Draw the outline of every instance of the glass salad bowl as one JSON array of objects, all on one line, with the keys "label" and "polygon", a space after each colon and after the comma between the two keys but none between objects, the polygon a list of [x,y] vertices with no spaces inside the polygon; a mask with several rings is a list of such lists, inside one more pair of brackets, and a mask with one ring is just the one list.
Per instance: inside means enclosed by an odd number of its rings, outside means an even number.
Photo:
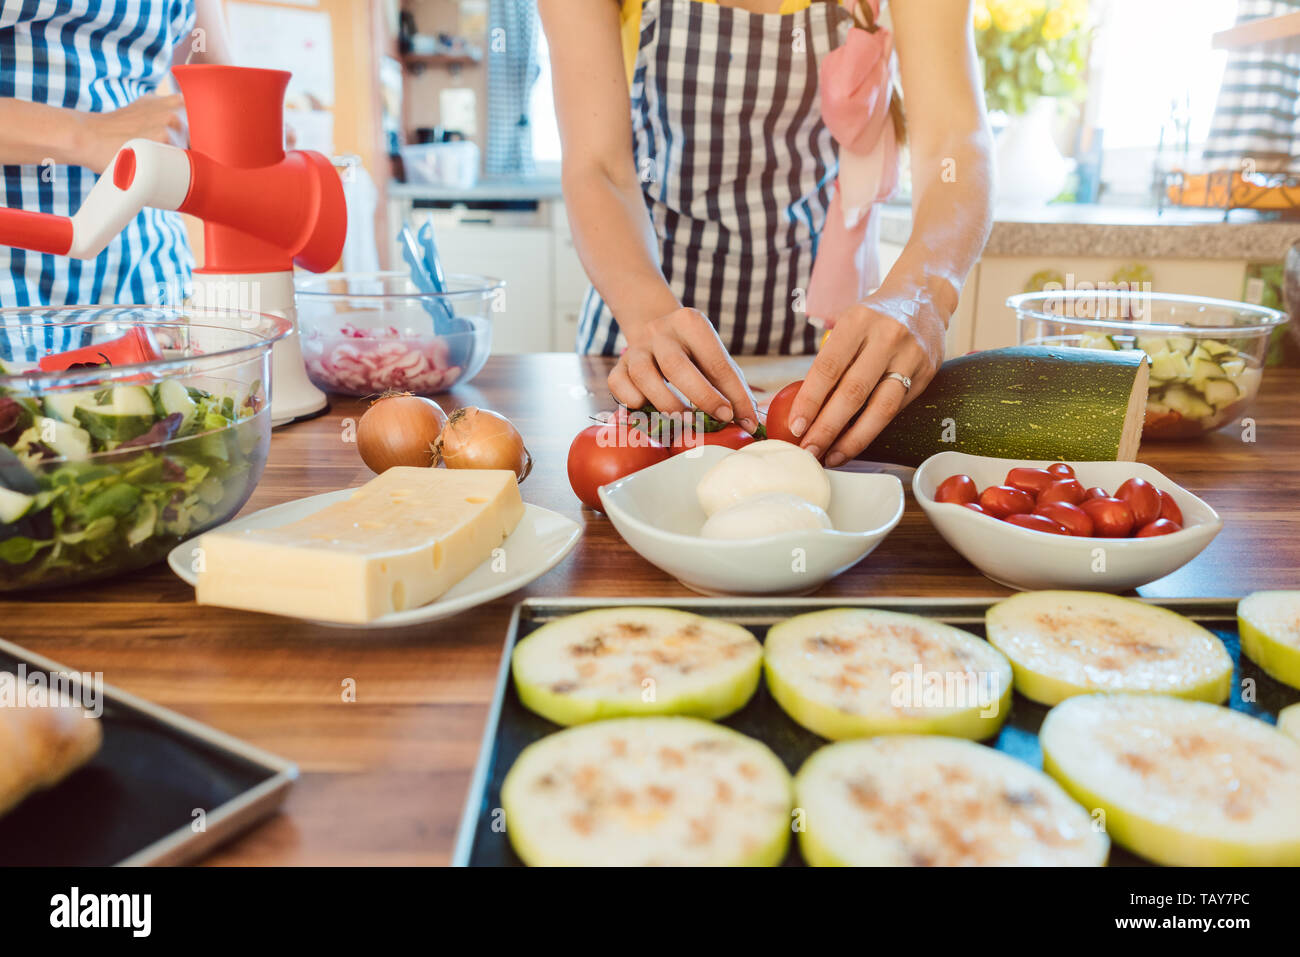
[{"label": "glass salad bowl", "polygon": [[1258,393],[1271,332],[1288,320],[1286,314],[1263,306],[1203,297],[1120,290],[1092,290],[1072,289],[1021,294],[1009,297],[1006,304],[1017,313],[1020,343],[1110,350],[1139,349],[1150,358],[1150,376],[1143,439],[1179,439],[1197,437],[1237,420],[1248,411]]},{"label": "glass salad bowl", "polygon": [[292,329],[287,319],[256,314],[138,307],[61,307],[0,310],[0,591],[63,587],[138,569],[160,560],[179,542],[231,518],[249,497],[263,470],[270,441],[269,382],[272,344]]},{"label": "glass salad bowl", "polygon": [[489,315],[502,299],[504,282],[487,277],[455,274],[448,276],[444,293],[423,293],[405,272],[304,274],[296,279],[296,303],[303,354],[309,378],[322,390],[354,396],[378,395],[391,390],[431,396],[468,381],[480,371],[491,350],[492,323]]}]

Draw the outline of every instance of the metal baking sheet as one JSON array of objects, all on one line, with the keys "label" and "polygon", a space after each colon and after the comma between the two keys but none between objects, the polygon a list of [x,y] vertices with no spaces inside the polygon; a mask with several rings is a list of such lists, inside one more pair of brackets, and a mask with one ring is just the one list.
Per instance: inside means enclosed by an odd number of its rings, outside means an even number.
[{"label": "metal baking sheet", "polygon": [[[554,619],[585,610],[623,606],[671,607],[746,625],[762,642],[770,625],[795,615],[822,609],[842,607],[875,608],[921,615],[954,625],[983,637],[985,611],[1002,598],[974,599],[879,598],[873,599],[526,599],[516,607],[507,634],[497,687],[459,831],[452,863],[459,866],[521,866],[504,832],[493,827],[495,809],[500,808],[500,788],[506,774],[524,747],[561,728],[523,707],[510,680],[510,657],[516,643],[538,627]],[[1235,663],[1230,707],[1275,724],[1278,710],[1300,700],[1300,692],[1272,679],[1240,654],[1234,598],[1145,600],[1150,604],[1171,609],[1202,624],[1222,638]],[[772,699],[763,681],[746,707],[720,722],[768,744],[793,774],[811,753],[828,742],[792,721]],[[985,743],[1041,769],[1038,729],[1049,708],[1016,695],[1008,719],[997,737]],[[1150,863],[1113,845],[1109,859],[1112,866],[1144,865]],[[1256,701],[1241,701],[1242,678],[1255,680]],[[796,841],[792,841],[786,865],[803,865]]]},{"label": "metal baking sheet", "polygon": [[[0,866],[31,865],[171,865],[192,862],[277,809],[298,773],[295,764],[105,683],[102,692],[103,746],[92,760],[51,789],[36,792],[0,819]],[[0,670],[13,671],[22,663],[29,672],[77,674],[74,670],[0,639]],[[195,830],[198,809],[203,810],[202,829]]]}]

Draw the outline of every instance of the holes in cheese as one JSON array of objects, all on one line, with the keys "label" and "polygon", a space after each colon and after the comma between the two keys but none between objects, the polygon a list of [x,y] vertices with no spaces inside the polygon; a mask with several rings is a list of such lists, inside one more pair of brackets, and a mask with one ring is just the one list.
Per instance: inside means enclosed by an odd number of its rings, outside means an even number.
[{"label": "holes in cheese", "polygon": [[766,745],[723,726],[685,717],[648,717],[602,721],[557,732],[525,748],[509,771],[501,788],[506,830],[515,851],[529,865],[657,865],[690,866],[775,865],[784,858],[791,830],[791,782],[784,765]]},{"label": "holes in cheese", "polygon": [[808,759],[795,777],[795,813],[805,824],[799,836],[802,855],[811,865],[902,866],[1044,866],[1095,866],[1105,864],[1110,840],[1055,781],[1021,761],[968,740],[936,736],[893,735],[826,745]]},{"label": "holes in cheese", "polygon": [[959,629],[921,617],[879,610],[834,609],[796,616],[772,627],[766,636],[764,656],[768,687],[776,701],[795,721],[818,734],[834,740],[890,733],[928,733],[980,739],[995,735],[1010,712],[1012,669],[1001,653],[977,637]]},{"label": "holes in cheese", "polygon": [[1229,697],[1233,663],[1222,642],[1210,631],[1172,611],[1114,595],[1068,591],[1039,591],[1018,594],[989,608],[986,614],[987,639],[1011,660],[1017,691],[1032,700],[1053,706],[1069,696],[1100,691],[1158,693],[1219,703]]},{"label": "holes in cheese", "polygon": [[740,709],[754,693],[761,675],[762,647],[750,632],[741,626],[676,610],[632,607],[593,610],[568,616],[544,625],[517,644],[511,662],[516,689],[525,706],[558,724],[567,725],[624,715],[677,714],[716,719]]},{"label": "holes in cheese", "polygon": [[1273,678],[1293,687],[1300,688],[1300,591],[1259,591],[1239,601],[1237,612],[1242,651]]},{"label": "holes in cheese", "polygon": [[[362,623],[435,600],[491,556],[518,524],[525,511],[513,472],[502,470],[459,470],[395,467],[374,478],[345,498],[297,521],[276,527],[210,532],[201,539],[205,565],[198,576],[196,598],[201,603],[343,623]],[[467,504],[470,496],[481,498],[481,504]]]},{"label": "holes in cheese", "polygon": [[1116,843],[1155,862],[1168,865],[1300,865],[1300,745],[1264,722],[1213,704],[1152,695],[1089,695],[1071,698],[1051,710],[1039,730],[1045,769],[1086,807],[1103,810],[1108,833]]}]

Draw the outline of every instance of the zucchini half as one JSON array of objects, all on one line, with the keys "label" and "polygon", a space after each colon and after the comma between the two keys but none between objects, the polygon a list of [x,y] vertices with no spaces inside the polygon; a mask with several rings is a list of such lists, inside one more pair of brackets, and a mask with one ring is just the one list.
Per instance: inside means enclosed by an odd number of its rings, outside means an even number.
[{"label": "zucchini half", "polygon": [[1233,662],[1222,642],[1212,632],[1174,612],[1131,599],[1100,593],[1068,591],[1023,592],[990,607],[985,615],[988,640],[1011,660],[1017,691],[1034,701],[1052,706],[1074,695],[1098,692],[1131,692],[1154,693],[1219,703],[1230,697]]},{"label": "zucchini half", "polygon": [[1300,865],[1300,745],[1263,721],[1208,703],[1159,696],[1102,694],[1074,697],[1051,710],[1039,730],[1045,770],[1086,808],[1104,810],[1107,830],[1115,843],[1159,864],[1193,866]]},{"label": "zucchini half", "polygon": [[602,609],[579,613],[548,623],[519,642],[513,654],[512,669],[516,690],[526,707],[556,723],[564,726],[621,716],[664,714],[688,715],[708,719],[719,719],[743,707],[756,690],[761,675],[762,647],[750,632],[741,626],[672,609],[633,607]]},{"label": "zucchini half", "polygon": [[1106,862],[1110,839],[1056,782],[1029,765],[990,748],[966,740],[935,736],[890,736],[828,745],[811,755],[795,777],[796,821],[802,812],[804,828],[798,835],[805,860],[811,865],[904,866],[1002,865],[1007,866],[1100,866]]},{"label": "zucchini half", "polygon": [[918,616],[868,609],[833,609],[796,616],[771,627],[765,640],[764,661],[768,687],[774,699],[793,720],[823,737],[838,740],[881,734],[942,734],[979,740],[997,734],[1010,710],[1013,671],[1005,657],[988,643],[959,629]]},{"label": "zucchini half", "polygon": [[1240,601],[1237,610],[1241,646],[1244,653],[1274,679],[1300,689],[1300,591],[1277,591],[1257,591]]},{"label": "zucchini half", "polygon": [[791,832],[792,779],[779,758],[764,744],[728,728],[689,717],[649,717],[603,721],[560,731],[532,744],[521,753],[503,781],[502,798],[507,836],[523,862],[535,866],[773,866],[784,860]]}]

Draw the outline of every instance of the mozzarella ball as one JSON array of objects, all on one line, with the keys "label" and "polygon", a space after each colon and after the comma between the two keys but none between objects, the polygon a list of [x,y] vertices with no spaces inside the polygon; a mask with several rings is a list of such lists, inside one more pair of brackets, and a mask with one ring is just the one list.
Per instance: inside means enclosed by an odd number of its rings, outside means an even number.
[{"label": "mozzarella ball", "polygon": [[700,481],[697,487],[698,500],[706,515],[710,515],[753,496],[779,492],[795,496],[823,510],[830,505],[830,482],[825,470],[813,455],[798,446],[780,440],[766,440],[753,443],[732,453],[713,466]]},{"label": "mozzarella ball", "polygon": [[827,529],[832,527],[831,521],[825,510],[791,494],[778,492],[754,496],[720,510],[708,518],[701,531],[702,537],[713,539],[738,540],[763,538],[792,531]]}]

